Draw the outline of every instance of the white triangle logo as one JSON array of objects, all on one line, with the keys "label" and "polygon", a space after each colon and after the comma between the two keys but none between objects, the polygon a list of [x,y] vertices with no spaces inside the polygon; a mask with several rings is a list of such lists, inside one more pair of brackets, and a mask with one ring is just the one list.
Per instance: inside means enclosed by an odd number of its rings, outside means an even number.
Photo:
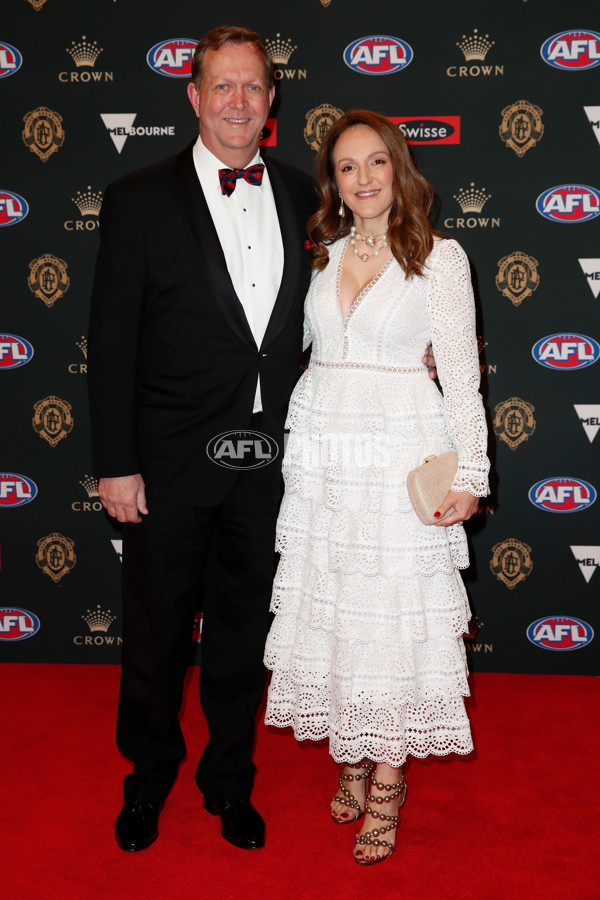
[{"label": "white triangle logo", "polygon": [[591,444],[600,429],[600,404],[592,405],[573,405],[588,438]]},{"label": "white triangle logo", "polygon": [[121,562],[122,562],[122,547],[123,543],[122,539],[111,539],[111,543]]},{"label": "white triangle logo", "polygon": [[586,583],[589,583],[595,571],[600,565],[600,547],[596,546],[571,546],[571,550],[576,560],[585,579]]},{"label": "white triangle logo", "polygon": [[579,259],[579,262],[582,269],[587,278],[588,283],[595,298],[597,298],[600,292],[600,259]]},{"label": "white triangle logo", "polygon": [[100,114],[103,121],[118,152],[121,153],[123,147],[129,135],[129,132],[136,118],[137,114],[131,114]]},{"label": "white triangle logo", "polygon": [[600,106],[586,106],[584,109],[598,141],[600,144]]}]

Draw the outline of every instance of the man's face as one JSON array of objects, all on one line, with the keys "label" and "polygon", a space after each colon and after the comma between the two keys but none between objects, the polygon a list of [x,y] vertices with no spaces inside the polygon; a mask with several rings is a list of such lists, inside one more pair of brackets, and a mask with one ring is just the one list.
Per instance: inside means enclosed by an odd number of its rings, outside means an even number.
[{"label": "man's face", "polygon": [[264,61],[259,52],[250,44],[227,44],[217,51],[207,50],[203,62],[203,77],[198,92],[193,84],[188,85],[188,96],[198,116],[200,134],[203,144],[215,155],[230,167],[245,167],[257,152],[261,132],[266,120],[274,95],[274,88],[268,90]]}]

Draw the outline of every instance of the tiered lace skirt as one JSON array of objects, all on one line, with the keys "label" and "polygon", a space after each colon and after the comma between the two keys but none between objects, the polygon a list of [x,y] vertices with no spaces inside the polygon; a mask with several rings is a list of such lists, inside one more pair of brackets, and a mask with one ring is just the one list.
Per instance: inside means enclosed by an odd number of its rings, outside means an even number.
[{"label": "tiered lace skirt", "polygon": [[412,511],[406,489],[406,474],[427,455],[453,448],[444,427],[441,397],[425,371],[407,374],[319,367],[313,362],[295,389],[288,417],[289,436],[284,463],[286,490],[278,522],[277,549],[282,553],[274,585],[271,610],[276,614],[266,645],[265,663],[273,672],[267,704],[266,723],[281,727],[292,726],[297,739],[329,740],[331,756],[338,762],[356,763],[365,757],[399,767],[409,754],[419,757],[469,752],[473,746],[462,697],[469,695],[463,638],[470,616],[466,594],[458,569],[469,565],[463,527],[423,526]]}]

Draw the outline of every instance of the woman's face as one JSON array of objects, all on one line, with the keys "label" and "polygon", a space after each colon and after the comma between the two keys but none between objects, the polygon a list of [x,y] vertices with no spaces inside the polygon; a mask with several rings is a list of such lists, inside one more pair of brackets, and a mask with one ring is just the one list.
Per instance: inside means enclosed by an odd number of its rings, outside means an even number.
[{"label": "woman's face", "polygon": [[333,160],[336,180],[338,188],[344,202],[354,214],[355,222],[358,230],[373,233],[385,232],[387,228],[389,213],[393,200],[393,169],[389,153],[383,140],[375,131],[364,125],[357,125],[349,128],[339,137],[333,151]]}]

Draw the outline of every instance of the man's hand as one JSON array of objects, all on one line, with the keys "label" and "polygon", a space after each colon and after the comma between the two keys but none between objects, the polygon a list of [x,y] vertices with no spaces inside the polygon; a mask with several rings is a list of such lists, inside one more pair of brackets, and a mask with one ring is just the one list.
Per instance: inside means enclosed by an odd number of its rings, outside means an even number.
[{"label": "man's hand", "polygon": [[145,495],[145,488],[143,480],[140,474],[108,478],[101,478],[98,485],[98,489],[103,506],[112,517],[123,523],[140,523],[142,519],[139,513],[148,514]]},{"label": "man's hand", "polygon": [[[458,492],[450,491],[442,503],[434,514],[435,517],[439,518],[435,525],[446,527],[455,524],[459,524],[469,519],[477,510],[479,503],[479,498],[475,497],[468,492]],[[446,517],[444,514],[452,509]]]},{"label": "man's hand", "polygon": [[430,379],[434,380],[437,376],[437,371],[436,364],[433,352],[432,346],[430,343],[427,347],[424,355],[422,359],[422,363],[427,366]]}]

